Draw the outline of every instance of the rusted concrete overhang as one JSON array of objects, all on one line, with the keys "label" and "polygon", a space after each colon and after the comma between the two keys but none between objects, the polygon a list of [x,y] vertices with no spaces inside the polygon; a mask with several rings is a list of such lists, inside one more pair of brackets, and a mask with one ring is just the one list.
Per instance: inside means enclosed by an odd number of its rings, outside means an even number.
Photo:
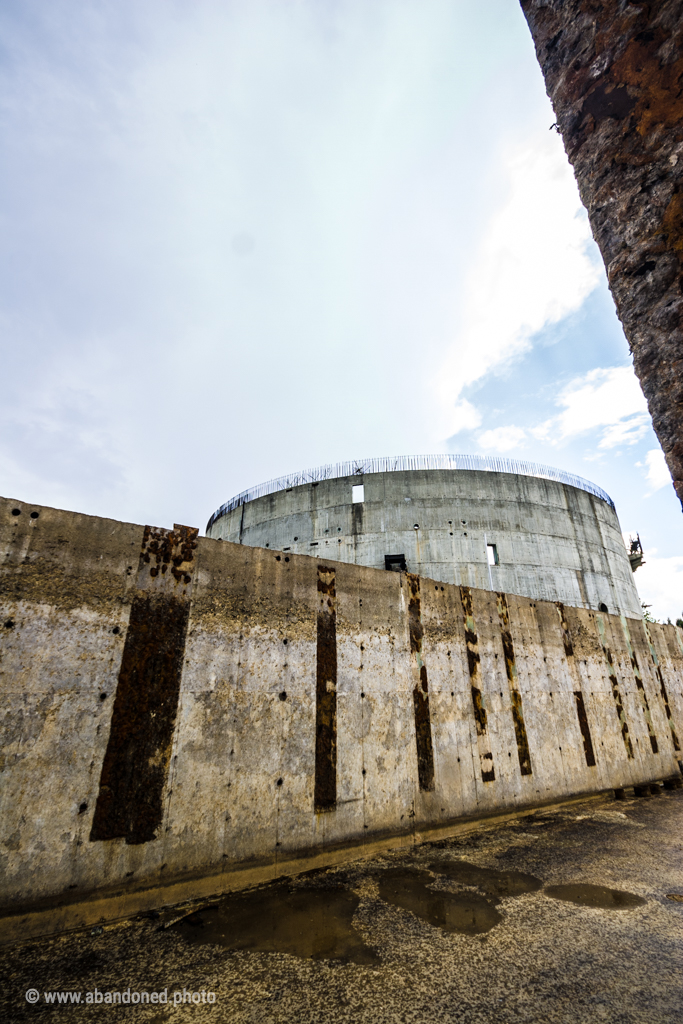
[{"label": "rusted concrete overhang", "polygon": [[683,273],[683,4],[678,0],[659,0],[655,3],[603,0],[521,0],[562,137],[607,270],[609,285],[633,355],[634,364],[679,497],[683,503],[683,333],[681,325]]}]

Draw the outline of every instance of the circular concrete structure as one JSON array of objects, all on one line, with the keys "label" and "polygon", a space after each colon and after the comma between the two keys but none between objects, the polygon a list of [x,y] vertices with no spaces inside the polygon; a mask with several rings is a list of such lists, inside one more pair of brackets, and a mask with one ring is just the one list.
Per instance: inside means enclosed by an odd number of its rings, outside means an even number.
[{"label": "circular concrete structure", "polygon": [[207,536],[248,545],[391,570],[405,570],[436,580],[639,617],[643,614],[615,509],[610,497],[596,485],[556,469],[498,458],[438,455],[365,460],[311,470],[274,480],[236,496],[214,513],[207,526]]}]

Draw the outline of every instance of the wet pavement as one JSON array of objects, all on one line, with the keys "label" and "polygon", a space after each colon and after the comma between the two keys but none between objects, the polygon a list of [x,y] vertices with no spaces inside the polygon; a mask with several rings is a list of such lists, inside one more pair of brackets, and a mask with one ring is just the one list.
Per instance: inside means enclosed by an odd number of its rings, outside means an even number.
[{"label": "wet pavement", "polygon": [[[683,790],[661,792],[658,798],[598,799],[535,812],[505,824],[486,824],[456,837],[401,850],[334,870],[322,871],[135,921],[2,951],[0,958],[5,1021],[75,1020],[165,1022],[208,1021],[235,1024],[354,1022],[417,1024],[524,1022],[679,1024],[683,1019]],[[45,993],[80,994],[80,1003],[68,1003],[46,1002]],[[138,993],[165,993],[167,1002],[135,1003]],[[125,1005],[109,1003],[113,992],[121,992]],[[34,988],[39,1000],[31,1006],[24,995]]]}]

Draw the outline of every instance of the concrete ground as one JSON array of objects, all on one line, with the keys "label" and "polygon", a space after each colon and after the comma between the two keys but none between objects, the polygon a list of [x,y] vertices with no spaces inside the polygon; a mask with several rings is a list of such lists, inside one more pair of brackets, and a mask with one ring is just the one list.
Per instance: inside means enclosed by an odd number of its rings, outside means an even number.
[{"label": "concrete ground", "polygon": [[[335,870],[318,872],[195,908],[187,907],[150,918],[19,947],[2,953],[3,1021],[80,1020],[154,1022],[207,1021],[240,1024],[351,1022],[437,1024],[493,1024],[499,1022],[666,1024],[683,1021],[683,902],[666,897],[683,893],[683,789],[620,802],[605,797],[534,812],[506,824],[485,824],[455,838],[420,845]],[[103,1001],[110,992],[167,991],[167,1004],[111,1005]],[[79,992],[81,1004],[46,1003],[45,992]],[[204,1002],[172,1004],[184,991]],[[39,994],[34,1006],[25,1001],[30,988]],[[84,1003],[97,990],[103,1003]]]}]

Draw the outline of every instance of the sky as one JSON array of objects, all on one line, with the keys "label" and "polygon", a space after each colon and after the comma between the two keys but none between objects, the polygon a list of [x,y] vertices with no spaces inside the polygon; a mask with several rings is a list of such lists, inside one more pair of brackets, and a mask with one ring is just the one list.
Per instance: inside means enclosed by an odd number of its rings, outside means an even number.
[{"label": "sky", "polygon": [[663,620],[683,614],[683,521],[562,144],[523,16],[516,0],[372,0],[12,0],[0,6],[0,322],[5,386],[0,418],[0,492],[10,497],[133,522],[204,527],[211,513],[232,495],[272,477],[329,462],[393,454],[491,453],[553,465],[592,480],[613,496],[624,534],[639,532],[647,560],[635,577],[642,600]]}]

